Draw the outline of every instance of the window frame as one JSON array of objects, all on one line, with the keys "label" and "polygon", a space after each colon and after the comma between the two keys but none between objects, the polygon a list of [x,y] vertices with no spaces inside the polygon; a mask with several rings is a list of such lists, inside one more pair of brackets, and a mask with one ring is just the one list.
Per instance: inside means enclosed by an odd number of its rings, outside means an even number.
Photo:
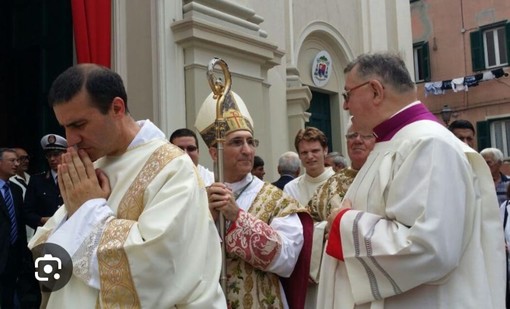
[{"label": "window frame", "polygon": [[[421,41],[413,44],[413,59],[414,73],[415,83],[426,82],[431,81],[430,57],[429,43],[425,41]],[[421,51],[420,55],[418,53]]]},{"label": "window frame", "polygon": [[[501,55],[500,41],[503,41],[503,45],[506,45],[506,31],[505,26],[500,26],[492,28],[483,30],[482,33],[484,49],[484,53],[485,67],[488,69],[495,68],[503,66],[508,66],[509,62],[508,61],[508,55],[507,46],[503,46],[507,55],[506,55],[506,62],[502,62],[501,59],[502,55]],[[489,33],[492,33],[494,59],[495,63],[493,65],[489,64],[489,56],[488,45]],[[500,34],[504,37],[500,39],[499,30],[503,30],[503,34]]]},{"label": "window frame", "polygon": [[[473,72],[481,71],[487,69],[491,69],[508,66],[510,65],[510,22],[506,20],[483,26],[477,30],[470,33],[471,54],[472,62],[472,68]],[[499,56],[498,62],[493,65],[489,65],[488,53],[487,34],[490,33],[498,33],[493,31],[503,28],[504,32],[502,40],[506,51],[506,62],[501,62],[501,55],[499,49],[496,50],[496,46],[500,46],[497,40],[493,51],[495,55]]]},{"label": "window frame", "polygon": [[500,149],[503,153],[505,157],[510,157],[510,116],[506,116],[504,117],[493,118],[483,121],[477,122],[477,133],[476,131],[478,148],[480,150],[485,148],[492,147]]}]

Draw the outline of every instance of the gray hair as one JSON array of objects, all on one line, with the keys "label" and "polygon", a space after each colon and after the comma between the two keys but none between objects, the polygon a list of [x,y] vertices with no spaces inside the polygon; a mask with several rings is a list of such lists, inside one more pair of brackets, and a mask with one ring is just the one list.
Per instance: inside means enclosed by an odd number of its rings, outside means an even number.
[{"label": "gray hair", "polygon": [[403,60],[399,55],[391,53],[376,53],[372,54],[363,54],[359,56],[354,60],[348,64],[343,73],[349,73],[356,66],[358,77],[365,79],[374,78],[378,79],[383,85],[390,86],[399,93],[404,93],[415,90],[415,85]]},{"label": "gray hair", "polygon": [[348,167],[348,162],[346,158],[339,153],[337,152],[331,152],[327,154],[326,157],[331,158],[332,158],[333,162],[337,167],[337,165],[341,165],[345,168],[346,167]]},{"label": "gray hair", "polygon": [[300,160],[298,154],[292,151],[289,151],[282,154],[279,159],[278,164],[280,174],[293,174],[297,172],[300,168]]},{"label": "gray hair", "polygon": [[3,155],[5,152],[9,152],[17,154],[16,153],[16,152],[14,148],[6,147],[1,147],[0,150],[0,160],[3,159]]},{"label": "gray hair", "polygon": [[479,153],[483,156],[487,155],[491,155],[494,160],[498,163],[502,163],[504,158],[502,151],[497,148],[485,148]]}]

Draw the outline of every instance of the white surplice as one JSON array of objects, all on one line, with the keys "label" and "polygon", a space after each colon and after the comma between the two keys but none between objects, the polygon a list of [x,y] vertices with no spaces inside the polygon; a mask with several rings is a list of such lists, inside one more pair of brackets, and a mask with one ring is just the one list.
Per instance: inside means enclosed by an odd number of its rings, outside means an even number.
[{"label": "white surplice", "polygon": [[434,121],[424,120],[409,124],[403,128],[389,141],[378,142],[344,197],[352,201],[353,209],[346,212],[340,219],[339,231],[344,262],[325,253],[320,277],[318,309],[343,308],[505,308],[505,258],[502,226],[498,216],[498,206],[490,173],[482,157],[472,149],[466,146],[441,125]]},{"label": "white surplice", "polygon": [[310,200],[317,189],[322,184],[335,173],[331,167],[327,167],[320,175],[316,177],[312,177],[307,174],[306,173],[292,180],[286,184],[283,191],[297,200],[303,205],[307,205]]}]

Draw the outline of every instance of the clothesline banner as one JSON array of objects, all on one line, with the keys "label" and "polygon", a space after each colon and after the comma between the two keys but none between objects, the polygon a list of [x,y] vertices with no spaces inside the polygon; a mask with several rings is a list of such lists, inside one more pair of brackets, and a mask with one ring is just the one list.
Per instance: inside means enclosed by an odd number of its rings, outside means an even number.
[{"label": "clothesline banner", "polygon": [[432,82],[428,82],[424,84],[424,89],[426,98],[429,94],[440,95],[445,94],[446,90],[453,90],[454,92],[463,91],[468,91],[468,88],[478,86],[480,82],[488,81],[494,79],[510,75],[501,68],[492,70],[487,71],[473,75],[464,77],[456,78],[451,80],[447,80]]}]

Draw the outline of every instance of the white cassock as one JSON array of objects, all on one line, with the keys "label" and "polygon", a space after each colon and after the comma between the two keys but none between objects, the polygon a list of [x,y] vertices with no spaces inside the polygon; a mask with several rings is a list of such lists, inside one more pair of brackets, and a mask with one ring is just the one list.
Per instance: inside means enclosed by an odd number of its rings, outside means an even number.
[{"label": "white cassock", "polygon": [[50,293],[47,308],[95,308],[97,303],[100,307],[139,308],[226,308],[226,302],[218,281],[221,267],[221,254],[219,239],[208,208],[207,195],[190,158],[166,140],[165,135],[149,121],[139,121],[141,129],[123,155],[103,157],[95,162],[95,167],[100,168],[108,175],[112,190],[108,200],[100,199],[89,200],[66,221],[66,208],[62,206],[47,223],[39,229],[29,245],[29,248],[46,241],[60,245],[71,255],[73,262],[73,274],[69,282],[60,290]]},{"label": "white cassock", "polygon": [[324,309],[339,308],[505,308],[505,258],[502,225],[498,216],[498,208],[491,175],[482,157],[461,142],[441,125],[433,121],[423,120],[409,124],[396,133],[391,140],[377,144],[344,197],[352,201],[353,208],[340,217],[338,227],[332,230],[327,247],[332,244],[335,230],[341,239],[340,251],[343,255],[343,261],[325,253],[320,278],[318,308]]}]

